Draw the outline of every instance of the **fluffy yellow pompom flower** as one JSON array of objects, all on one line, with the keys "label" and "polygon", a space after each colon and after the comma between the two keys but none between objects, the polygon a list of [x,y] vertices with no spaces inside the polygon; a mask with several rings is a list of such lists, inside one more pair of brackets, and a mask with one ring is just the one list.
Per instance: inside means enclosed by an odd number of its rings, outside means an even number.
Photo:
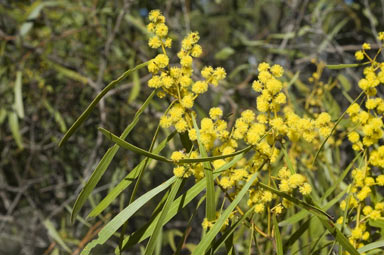
[{"label": "fluffy yellow pompom flower", "polygon": [[155,37],[150,38],[148,44],[150,47],[155,49],[161,47],[161,41],[159,37],[157,36],[153,36]]},{"label": "fluffy yellow pompom flower", "polygon": [[182,166],[177,166],[179,167],[175,167],[173,170],[174,175],[179,178],[182,178],[183,177],[185,172],[185,168]]},{"label": "fluffy yellow pompom flower", "polygon": [[311,193],[312,189],[311,185],[307,183],[304,183],[299,189],[300,193],[304,195],[307,195]]},{"label": "fluffy yellow pompom flower", "polygon": [[173,161],[177,162],[184,158],[184,153],[183,153],[179,151],[176,151],[172,153],[171,158]]},{"label": "fluffy yellow pompom flower", "polygon": [[223,114],[222,110],[218,107],[213,107],[215,108],[211,108],[209,112],[209,116],[214,120],[216,120],[220,118],[221,118],[222,114]]},{"label": "fluffy yellow pompom flower", "polygon": [[362,51],[358,50],[360,51],[356,51],[355,54],[356,61],[357,59],[359,61],[364,59],[364,55]]},{"label": "fluffy yellow pompom flower", "polygon": [[194,100],[192,95],[186,95],[186,97],[185,95],[181,101],[181,105],[186,108],[192,108],[194,103]]},{"label": "fluffy yellow pompom flower", "polygon": [[258,66],[258,70],[259,72],[266,71],[270,68],[270,65],[268,63],[264,62],[260,63]]},{"label": "fluffy yellow pompom flower", "polygon": [[160,54],[156,56],[154,60],[156,64],[157,64],[159,68],[165,68],[169,63],[169,59],[167,55],[163,54]]},{"label": "fluffy yellow pompom flower", "polygon": [[197,94],[201,94],[207,91],[208,89],[208,83],[205,81],[199,81],[195,82],[192,86],[192,91]]},{"label": "fluffy yellow pompom flower", "polygon": [[198,140],[197,139],[197,133],[195,129],[190,129],[188,132],[189,139],[192,141]]},{"label": "fluffy yellow pompom flower", "polygon": [[149,14],[149,20],[153,22],[157,22],[160,16],[162,16],[161,12],[159,11],[161,10],[152,10]]},{"label": "fluffy yellow pompom flower", "polygon": [[166,37],[168,33],[168,27],[164,24],[163,23],[156,25],[156,27],[155,32],[157,36],[162,37]]},{"label": "fluffy yellow pompom flower", "polygon": [[377,185],[382,186],[384,186],[384,175],[379,175],[376,179],[376,181]]},{"label": "fluffy yellow pompom flower", "polygon": [[350,133],[349,132],[348,137],[349,141],[353,143],[357,143],[359,141],[360,137],[358,133],[354,131]]},{"label": "fluffy yellow pompom flower", "polygon": [[370,50],[371,49],[371,45],[368,43],[364,43],[362,46],[363,49],[366,50]]},{"label": "fluffy yellow pompom flower", "polygon": [[252,86],[253,90],[257,92],[261,92],[263,88],[263,86],[261,82],[256,80],[254,82],[253,80]]},{"label": "fluffy yellow pompom flower", "polygon": [[284,71],[283,67],[279,65],[276,64],[274,65],[270,68],[271,73],[276,77],[281,77],[283,75]]},{"label": "fluffy yellow pompom flower", "polygon": [[260,203],[259,203],[257,204],[256,204],[254,209],[255,213],[262,213],[263,212],[265,207],[264,204]]}]

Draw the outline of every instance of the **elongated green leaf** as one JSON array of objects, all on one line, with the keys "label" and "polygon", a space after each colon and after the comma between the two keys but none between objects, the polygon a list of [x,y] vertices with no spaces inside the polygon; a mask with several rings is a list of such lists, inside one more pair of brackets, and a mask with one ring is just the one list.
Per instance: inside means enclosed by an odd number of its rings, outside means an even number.
[{"label": "elongated green leaf", "polygon": [[159,219],[156,224],[153,233],[151,233],[151,236],[146,248],[145,253],[145,255],[152,255],[160,233],[161,232],[164,221],[167,215],[179,189],[183,180],[183,178],[177,178],[173,185],[169,195],[163,208],[160,214]]},{"label": "elongated green leaf", "polygon": [[[144,159],[128,174],[124,177],[122,181],[112,189],[104,199],[91,211],[87,217],[94,217],[98,215],[102,212],[114,201],[116,197],[130,185],[138,176],[140,172],[142,167],[144,167],[146,159]],[[175,132],[173,132],[156,147],[153,151],[156,154],[160,153],[171,139],[175,136]],[[148,159],[148,165],[151,161],[151,159]]]},{"label": "elongated green leaf", "polygon": [[67,68],[63,66],[48,60],[47,61],[49,64],[51,66],[62,75],[70,79],[78,81],[84,84],[87,84],[88,82],[88,78],[73,70]]},{"label": "elongated green leaf", "polygon": [[334,237],[339,244],[347,251],[352,255],[360,255],[360,254],[352,245],[349,241],[343,234],[333,223],[328,220],[322,219],[324,218],[319,218],[319,219],[322,223]]},{"label": "elongated green leaf", "polygon": [[44,99],[43,102],[43,104],[50,114],[53,115],[55,120],[60,127],[60,129],[62,132],[66,132],[67,130],[67,128],[64,120],[59,112],[52,107],[46,99]]},{"label": "elongated green leaf", "polygon": [[254,208],[254,206],[252,206],[252,207],[248,209],[236,223],[232,224],[230,228],[224,232],[218,240],[212,245],[213,249],[213,253],[216,254],[216,253],[220,247],[226,240],[226,239],[230,237],[236,229],[249,215],[249,214],[253,212]]},{"label": "elongated green leaf", "polygon": [[[177,198],[173,203],[165,220],[164,219],[164,224],[170,220],[181,210],[186,206],[198,195],[203,191],[206,186],[205,177],[199,181],[192,187],[182,195]],[[126,238],[123,243],[123,247],[128,246],[129,247],[142,241],[149,237],[150,233],[152,233],[154,227],[158,220],[159,214],[148,223],[130,236]],[[220,175],[224,170],[228,169],[234,165],[242,158],[243,158],[243,154],[238,154],[240,155],[235,156],[232,160],[224,165],[218,169],[214,171],[214,178]]]},{"label": "elongated green leaf", "polygon": [[12,111],[8,113],[8,123],[12,134],[15,141],[17,145],[20,150],[23,150],[24,148],[22,141],[22,138],[19,127],[19,123],[17,115],[14,111]]},{"label": "elongated green leaf", "polygon": [[[118,144],[110,147],[98,164],[96,168],[93,172],[91,176],[81,191],[75,202],[72,214],[71,215],[71,221],[73,222],[76,216],[95,187],[100,180],[116,154],[119,148]],[[157,91],[153,91],[146,100],[136,113],[134,119],[125,129],[120,137],[121,139],[125,139],[131,131],[135,126],[139,120],[139,118],[144,110],[152,99],[156,92]]]},{"label": "elongated green leaf", "polygon": [[[207,191],[206,200],[206,215],[207,219],[211,221],[215,219],[216,211],[215,194],[215,190],[214,186],[213,175],[210,163],[206,162],[203,163],[204,170],[204,174],[206,178],[206,193]],[[197,139],[199,147],[200,155],[203,157],[207,157],[207,153],[203,145],[200,140],[200,131],[196,123],[195,117],[192,114],[192,119],[194,127],[196,131]]]},{"label": "elongated green leaf", "polygon": [[[288,240],[284,243],[284,247],[286,247],[286,248],[291,246],[307,231],[310,225],[310,223],[311,219],[309,219],[304,222],[305,223],[300,224],[299,228],[292,234],[290,236]],[[278,225],[281,226],[281,224]],[[305,212],[307,212],[306,210]]]},{"label": "elongated green leaf", "polygon": [[275,234],[276,248],[277,255],[284,255],[283,248],[282,238],[281,237],[278,223],[275,214],[273,214],[274,233]]},{"label": "elongated green leaf", "polygon": [[173,177],[164,183],[149,191],[137,199],[117,215],[106,225],[103,228],[98,234],[98,238],[89,243],[83,250],[80,255],[86,255],[90,254],[91,250],[98,245],[104,244],[125,222],[145,204],[158,194],[166,189],[176,181],[176,177]]},{"label": "elongated green leaf", "polygon": [[14,106],[19,118],[24,118],[24,109],[22,95],[22,73],[21,71],[17,71],[16,75],[16,79],[14,89],[14,95],[15,99]]},{"label": "elongated green leaf", "polygon": [[69,248],[61,237],[59,233],[57,231],[53,224],[50,220],[45,220],[43,223],[45,227],[48,231],[48,233],[63,249],[67,252],[71,253],[71,249]]},{"label": "elongated green leaf", "polygon": [[375,249],[379,248],[384,247],[384,240],[379,240],[381,241],[377,241],[366,245],[358,249],[358,252],[362,253],[365,252]]},{"label": "elongated green leaf", "polygon": [[254,182],[258,176],[258,172],[257,172],[253,174],[249,180],[242,188],[235,198],[222,214],[212,227],[200,242],[192,253],[192,255],[199,255],[204,254],[206,250],[211,244],[213,240],[219,232],[227,219],[238,204],[244,196],[250,187]]},{"label": "elongated green leaf", "polygon": [[145,62],[133,68],[128,70],[115,80],[108,84],[95,98],[87,108],[73,124],[70,128],[64,135],[59,144],[59,146],[62,146],[68,139],[78,128],[85,120],[93,110],[98,102],[105,96],[107,92],[116,87],[118,83],[124,79],[133,72],[142,68],[148,65],[149,62]]},{"label": "elongated green leaf", "polygon": [[153,159],[169,163],[172,163],[173,161],[164,157],[147,151],[133,145],[121,139],[107,130],[103,128],[98,128],[103,134],[105,136],[110,140],[114,142],[120,146],[124,148],[140,154]]},{"label": "elongated green leaf", "polygon": [[326,65],[326,68],[331,69],[337,69],[352,68],[366,65],[370,63],[371,62],[363,62],[365,63],[349,64],[342,64],[330,65]]}]

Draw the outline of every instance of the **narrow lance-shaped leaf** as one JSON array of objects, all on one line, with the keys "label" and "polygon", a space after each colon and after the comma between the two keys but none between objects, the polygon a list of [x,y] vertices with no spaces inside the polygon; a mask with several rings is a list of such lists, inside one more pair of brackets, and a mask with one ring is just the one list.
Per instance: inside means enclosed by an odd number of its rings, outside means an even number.
[{"label": "narrow lance-shaped leaf", "polygon": [[[99,162],[96,168],[87,182],[84,186],[76,200],[74,206],[71,216],[72,223],[76,217],[76,216],[95,187],[100,180],[103,175],[120,147],[117,145],[113,145],[115,146],[110,147],[103,157]],[[139,120],[139,118],[144,110],[148,105],[151,100],[156,93],[155,89],[148,97],[146,100],[136,113],[134,119],[125,129],[120,137],[121,139],[125,139],[131,131],[135,126]]]},{"label": "narrow lance-shaped leaf", "polygon": [[133,72],[142,68],[148,65],[149,62],[145,62],[133,68],[128,70],[115,80],[110,83],[100,92],[86,109],[80,116],[73,124],[70,128],[64,135],[59,144],[59,146],[62,146],[68,139],[78,128],[85,120],[93,110],[97,104],[111,89],[115,88],[118,83],[124,79]]},{"label": "narrow lance-shaped leaf", "polygon": [[258,176],[258,172],[255,172],[248,181],[242,188],[235,198],[222,214],[212,227],[200,242],[192,253],[192,255],[197,255],[204,254],[207,249],[211,244],[213,240],[219,232],[227,219],[238,204],[242,199],[250,187],[254,182]]},{"label": "narrow lance-shaped leaf", "polygon": [[[209,162],[204,162],[203,164],[204,170],[204,174],[206,178],[206,193],[207,191],[206,200],[206,213],[207,219],[211,221],[215,219],[216,210],[215,205],[216,205],[215,200],[215,194],[214,183],[213,174],[211,170],[211,166]],[[196,131],[197,139],[199,147],[199,150],[202,157],[207,157],[207,153],[203,145],[200,140],[200,131],[196,123],[195,117],[192,114],[192,119],[194,127]]]},{"label": "narrow lance-shaped leaf", "polygon": [[148,243],[145,251],[145,255],[152,255],[154,251],[156,243],[162,229],[163,223],[170,209],[171,205],[174,200],[183,180],[182,178],[177,178],[173,185],[169,195],[164,206],[161,211],[159,219],[156,224],[153,232]]},{"label": "narrow lance-shaped leaf", "polygon": [[81,255],[86,255],[90,254],[91,250],[98,245],[104,244],[126,221],[144,205],[154,197],[166,189],[175,182],[176,178],[177,177],[173,177],[164,183],[149,191],[137,199],[117,215],[110,221],[103,228],[98,234],[98,238],[89,243],[84,249],[81,253]]}]

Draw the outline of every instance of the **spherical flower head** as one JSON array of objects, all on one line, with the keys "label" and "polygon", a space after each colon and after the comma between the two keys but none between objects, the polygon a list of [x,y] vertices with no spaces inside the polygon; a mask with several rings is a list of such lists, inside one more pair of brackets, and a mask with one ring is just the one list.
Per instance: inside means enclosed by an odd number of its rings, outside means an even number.
[{"label": "spherical flower head", "polygon": [[380,32],[379,31],[378,36],[377,38],[382,41],[384,41],[384,32]]},{"label": "spherical flower head", "polygon": [[219,182],[220,186],[221,186],[225,189],[231,188],[232,184],[232,183],[229,177],[222,177]]},{"label": "spherical flower head", "polygon": [[216,79],[220,81],[221,80],[225,79],[226,75],[226,72],[224,68],[222,67],[218,67],[214,70],[213,75]]},{"label": "spherical flower head", "polygon": [[251,110],[248,109],[248,110],[243,111],[241,114],[241,118],[242,118],[244,122],[248,123],[248,124],[254,121],[255,119],[255,113]]},{"label": "spherical flower head", "polygon": [[283,166],[285,167],[283,167],[279,170],[278,175],[279,178],[284,179],[288,178],[291,174],[287,167]]},{"label": "spherical flower head", "polygon": [[274,95],[280,92],[283,86],[282,82],[276,79],[269,79],[266,83],[266,87],[269,92],[273,95]]},{"label": "spherical flower head", "polygon": [[355,54],[355,59],[359,61],[363,60],[364,59],[364,55],[362,51],[360,50],[358,51],[356,51]]},{"label": "spherical flower head", "polygon": [[167,36],[168,32],[168,28],[165,24],[161,23],[157,25],[156,24],[155,34],[160,37],[163,38]]},{"label": "spherical flower head", "polygon": [[188,34],[188,38],[192,41],[193,44],[197,43],[199,41],[200,37],[198,32],[192,32]]},{"label": "spherical flower head", "polygon": [[174,84],[174,80],[169,76],[167,75],[163,75],[161,78],[162,86],[168,89]]},{"label": "spherical flower head", "polygon": [[214,120],[216,120],[220,118],[221,118],[222,114],[223,114],[222,110],[218,107],[214,107],[210,109],[209,114],[210,118]]},{"label": "spherical flower head", "polygon": [[265,131],[265,125],[260,123],[256,123],[252,124],[247,133],[246,139],[247,137],[247,142],[252,145],[257,145],[259,142],[261,136],[264,135]]},{"label": "spherical flower head", "polygon": [[149,61],[148,67],[148,71],[153,74],[157,73],[159,70],[159,68],[157,64],[156,64],[154,59],[153,59]]},{"label": "spherical flower head", "polygon": [[369,214],[369,218],[373,220],[377,220],[381,218],[381,215],[380,211],[376,210],[374,210]]},{"label": "spherical flower head", "polygon": [[155,32],[156,25],[153,23],[149,23],[147,26],[147,31],[151,33]]},{"label": "spherical flower head", "polygon": [[157,10],[153,10],[149,13],[149,17],[148,15],[150,21],[153,22],[157,22],[158,20],[162,15],[160,11],[160,10],[155,9]]},{"label": "spherical flower head", "polygon": [[273,196],[271,192],[269,191],[264,191],[263,194],[262,199],[264,202],[268,202],[272,201]]},{"label": "spherical flower head", "polygon": [[212,164],[215,170],[220,168],[221,167],[226,164],[226,161],[223,159],[218,159],[220,160],[216,160],[212,162]]},{"label": "spherical flower head", "polygon": [[305,180],[305,177],[299,174],[294,174],[289,177],[288,182],[289,186],[294,189],[295,188],[303,184]]},{"label": "spherical flower head", "polygon": [[182,133],[186,131],[188,127],[188,126],[187,122],[183,119],[181,119],[175,123],[175,128],[178,133]]},{"label": "spherical flower head", "polygon": [[301,186],[300,186],[299,190],[301,194],[306,195],[310,194],[312,190],[312,188],[310,184],[306,183],[305,183]]},{"label": "spherical flower head", "polygon": [[148,81],[148,87],[153,88],[157,88],[161,87],[162,84],[160,76],[156,75],[155,75],[149,80]]},{"label": "spherical flower head", "polygon": [[197,133],[195,129],[190,129],[188,132],[189,139],[192,141],[196,141],[197,139]]},{"label": "spherical flower head", "polygon": [[264,204],[260,203],[259,203],[257,204],[256,204],[254,209],[255,213],[261,213],[263,212],[265,208]]},{"label": "spherical flower head", "polygon": [[371,45],[368,43],[364,43],[362,46],[363,49],[366,50],[370,50],[371,49]]},{"label": "spherical flower head", "polygon": [[315,123],[317,127],[322,127],[320,126],[327,125],[331,120],[331,116],[326,112],[322,112],[317,118],[315,122]]},{"label": "spherical flower head", "polygon": [[177,166],[179,167],[175,167],[173,170],[174,175],[179,178],[182,178],[183,177],[185,172],[185,168],[182,166]]},{"label": "spherical flower head", "polygon": [[163,115],[160,119],[160,123],[159,123],[162,128],[168,128],[172,125],[172,121],[171,118],[167,117],[169,116]]},{"label": "spherical flower head", "polygon": [[268,80],[272,78],[271,72],[270,74],[268,71],[261,71],[258,76],[259,81],[265,84]]},{"label": "spherical flower head", "polygon": [[171,160],[174,160],[172,161],[177,162],[184,158],[185,155],[183,155],[185,154],[179,151],[174,151],[176,152],[173,152],[171,156]]},{"label": "spherical flower head", "polygon": [[205,81],[199,81],[195,82],[192,86],[192,90],[194,93],[199,94],[205,93],[208,89],[208,83]]},{"label": "spherical flower head", "polygon": [[373,208],[370,206],[365,206],[363,209],[363,213],[366,217],[367,216],[373,211]]},{"label": "spherical flower head", "polygon": [[280,92],[275,98],[273,101],[276,103],[282,105],[280,104],[285,104],[286,102],[286,97],[284,93]]},{"label": "spherical flower head", "polygon": [[376,99],[378,98],[369,98],[368,100],[367,98],[366,105],[365,103],[366,108],[371,110],[375,108],[376,108],[376,107],[380,102],[381,101]]},{"label": "spherical flower head", "polygon": [[180,60],[180,64],[184,67],[191,67],[192,65],[193,60],[191,56],[187,55],[185,56],[183,56]]},{"label": "spherical flower head", "polygon": [[351,143],[357,143],[359,141],[360,137],[360,135],[355,131],[352,132],[348,134],[348,138]]},{"label": "spherical flower head", "polygon": [[276,64],[274,65],[270,68],[271,73],[276,77],[281,77],[283,75],[284,71],[283,67],[279,65]]},{"label": "spherical flower head", "polygon": [[348,107],[347,112],[349,115],[353,115],[358,113],[360,111],[360,107],[359,104],[355,103],[354,103]]},{"label": "spherical flower head", "polygon": [[207,133],[212,133],[214,129],[214,126],[212,120],[208,118],[203,118],[201,121],[201,131]]},{"label": "spherical flower head", "polygon": [[256,80],[254,82],[253,80],[252,86],[253,90],[257,92],[261,92],[263,88],[263,86],[261,82]]},{"label": "spherical flower head", "polygon": [[276,214],[278,215],[282,213],[283,210],[283,206],[280,204],[277,205],[272,209],[275,213]]},{"label": "spherical flower head", "polygon": [[264,62],[260,63],[258,66],[258,70],[259,72],[266,71],[270,68],[270,65],[268,63]]},{"label": "spherical flower head", "polygon": [[163,54],[160,54],[156,56],[154,60],[158,67],[161,68],[165,68],[169,63],[169,59],[167,55]]},{"label": "spherical flower head", "polygon": [[351,238],[356,240],[361,238],[363,234],[362,230],[358,227],[354,229],[351,232]]},{"label": "spherical flower head", "polygon": [[181,105],[184,107],[189,109],[192,108],[194,104],[194,100],[192,95],[186,95],[186,97],[185,95],[181,101]]},{"label": "spherical flower head", "polygon": [[172,46],[172,39],[168,37],[168,39],[167,37],[165,41],[164,42],[164,46],[167,48],[171,48]]},{"label": "spherical flower head", "polygon": [[150,38],[148,44],[150,47],[155,49],[161,47],[161,41],[159,37],[157,36],[153,36],[155,37]]},{"label": "spherical flower head", "polygon": [[203,78],[208,79],[213,73],[214,69],[210,66],[207,66],[203,68],[201,72],[202,77],[205,77]]},{"label": "spherical flower head", "polygon": [[376,179],[376,181],[377,185],[382,186],[384,186],[384,175],[379,175]]},{"label": "spherical flower head", "polygon": [[182,48],[184,51],[188,51],[192,49],[193,45],[193,42],[191,38],[187,37],[183,39],[182,42]]},{"label": "spherical flower head", "polygon": [[195,44],[192,49],[191,52],[192,57],[196,57],[194,58],[200,57],[203,52],[202,48],[199,44]]},{"label": "spherical flower head", "polygon": [[265,100],[265,98],[261,96],[260,95],[257,99],[257,107],[258,111],[263,112],[267,112],[269,108],[269,104],[267,100]]}]

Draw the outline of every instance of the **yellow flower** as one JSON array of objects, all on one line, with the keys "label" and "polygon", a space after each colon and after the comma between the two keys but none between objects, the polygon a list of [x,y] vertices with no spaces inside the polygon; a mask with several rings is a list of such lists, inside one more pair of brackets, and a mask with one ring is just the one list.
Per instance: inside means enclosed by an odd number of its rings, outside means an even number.
[{"label": "yellow flower", "polygon": [[255,205],[254,211],[257,213],[262,213],[263,212],[265,207],[264,205],[265,204],[259,203]]},{"label": "yellow flower", "polygon": [[192,108],[194,103],[194,100],[192,95],[186,95],[181,101],[181,105],[186,108]]},{"label": "yellow flower", "polygon": [[149,14],[149,20],[153,22],[156,22],[161,15],[162,17],[160,10],[152,10]]},{"label": "yellow flower", "polygon": [[158,36],[153,36],[155,37],[150,38],[148,44],[150,47],[155,49],[161,47],[161,41]]},{"label": "yellow flower", "polygon": [[363,49],[366,50],[370,50],[371,48],[370,44],[368,43],[364,43],[362,46]]},{"label": "yellow flower", "polygon": [[360,137],[358,133],[354,131],[348,134],[348,136],[349,141],[351,141],[353,143],[357,143],[359,141]]},{"label": "yellow flower", "polygon": [[165,24],[161,23],[157,25],[156,24],[156,28],[155,31],[156,35],[160,37],[164,37],[167,36],[168,32],[168,28]]},{"label": "yellow flower", "polygon": [[276,64],[274,65],[270,68],[271,73],[276,77],[280,77],[283,75],[284,71],[284,68],[283,70],[282,66]]},{"label": "yellow flower", "polygon": [[307,183],[304,183],[299,189],[300,193],[304,195],[307,195],[311,193],[312,189],[311,185]]},{"label": "yellow flower", "polygon": [[169,59],[167,55],[163,54],[160,54],[156,56],[154,60],[156,64],[157,64],[159,68],[165,68],[169,63]]},{"label": "yellow flower", "polygon": [[192,91],[197,94],[201,94],[207,91],[208,89],[208,83],[205,81],[199,81],[195,82],[192,86]]},{"label": "yellow flower", "polygon": [[223,114],[222,110],[218,107],[213,107],[215,108],[211,108],[209,112],[209,116],[214,120],[216,120],[220,118],[221,118],[222,114]]},{"label": "yellow flower", "polygon": [[175,161],[176,162],[177,162],[184,158],[184,153],[183,153],[179,151],[174,151],[176,152],[173,152],[171,156],[171,160]]},{"label": "yellow flower", "polygon": [[376,177],[376,181],[377,185],[382,186],[384,186],[384,175],[378,175],[380,176]]},{"label": "yellow flower", "polygon": [[200,57],[203,51],[202,52],[202,47],[200,46],[201,45],[195,44],[192,49],[191,51],[191,55],[194,57]]},{"label": "yellow flower", "polygon": [[355,56],[356,60],[358,60],[359,61],[364,59],[364,55],[362,51],[360,50],[355,52]]},{"label": "yellow flower", "polygon": [[258,70],[259,72],[266,71],[270,68],[270,65],[268,63],[264,62],[260,63],[258,66]]},{"label": "yellow flower", "polygon": [[177,166],[179,167],[175,167],[173,170],[174,175],[179,178],[182,178],[184,174],[185,170],[186,169],[182,166]]}]

